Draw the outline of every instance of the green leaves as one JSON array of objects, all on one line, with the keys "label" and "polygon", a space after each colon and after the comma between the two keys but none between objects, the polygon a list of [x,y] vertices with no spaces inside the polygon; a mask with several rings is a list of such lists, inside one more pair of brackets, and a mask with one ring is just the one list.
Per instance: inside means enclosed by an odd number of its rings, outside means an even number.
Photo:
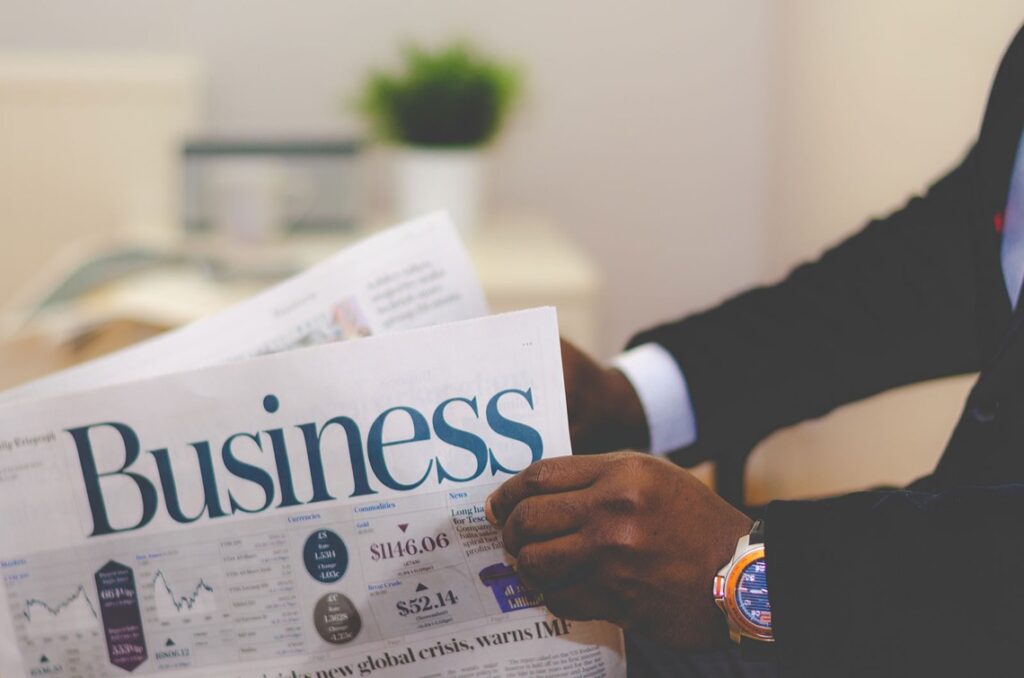
[{"label": "green leaves", "polygon": [[369,76],[358,106],[378,136],[386,140],[416,146],[474,146],[486,143],[498,132],[519,91],[520,77],[516,68],[482,56],[466,43],[456,43],[440,50],[430,51],[414,45],[407,46],[403,52],[403,65],[398,73],[375,72]]}]

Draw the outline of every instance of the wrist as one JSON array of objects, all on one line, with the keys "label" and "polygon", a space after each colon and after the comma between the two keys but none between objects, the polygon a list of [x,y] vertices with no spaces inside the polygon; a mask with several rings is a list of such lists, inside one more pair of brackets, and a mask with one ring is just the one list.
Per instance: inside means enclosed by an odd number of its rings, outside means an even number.
[{"label": "wrist", "polygon": [[741,539],[749,535],[754,525],[754,521],[745,514],[733,508],[730,515],[721,532],[722,537],[711,550],[709,554],[712,571],[716,573],[731,562]]},{"label": "wrist", "polygon": [[650,434],[647,417],[641,400],[633,385],[623,372],[616,368],[609,368],[604,371],[604,392],[606,396],[602,401],[603,417],[607,424],[607,439],[610,444],[610,449],[624,449],[647,450],[650,444]]}]

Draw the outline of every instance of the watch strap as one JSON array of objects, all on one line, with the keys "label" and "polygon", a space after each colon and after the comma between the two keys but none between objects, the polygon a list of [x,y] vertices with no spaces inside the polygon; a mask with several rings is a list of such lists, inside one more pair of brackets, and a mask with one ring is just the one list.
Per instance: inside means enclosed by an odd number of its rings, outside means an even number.
[{"label": "watch strap", "polygon": [[749,534],[749,545],[764,544],[764,521],[762,520],[755,521]]}]

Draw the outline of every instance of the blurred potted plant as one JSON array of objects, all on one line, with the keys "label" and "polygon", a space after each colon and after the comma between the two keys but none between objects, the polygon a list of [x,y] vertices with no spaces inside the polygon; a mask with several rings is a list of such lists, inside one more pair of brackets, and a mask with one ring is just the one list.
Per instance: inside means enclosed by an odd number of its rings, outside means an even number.
[{"label": "blurred potted plant", "polygon": [[377,137],[401,146],[394,165],[397,209],[403,219],[438,209],[447,209],[463,235],[471,234],[479,225],[483,190],[484,148],[497,135],[518,94],[520,78],[516,68],[482,55],[466,43],[456,43],[435,51],[409,45],[404,49],[402,66],[397,72],[373,72],[365,83],[359,106]]}]

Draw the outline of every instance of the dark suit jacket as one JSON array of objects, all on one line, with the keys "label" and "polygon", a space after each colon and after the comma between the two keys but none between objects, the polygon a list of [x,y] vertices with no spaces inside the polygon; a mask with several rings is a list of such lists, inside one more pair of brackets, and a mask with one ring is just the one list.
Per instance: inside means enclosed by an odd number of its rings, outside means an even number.
[{"label": "dark suit jacket", "polygon": [[772,502],[765,513],[768,577],[780,663],[784,676],[973,676],[1024,675],[1024,515],[1024,303],[1012,314],[999,263],[1000,231],[1013,163],[1024,120],[1024,29],[1015,38],[997,74],[978,139],[959,166],[895,214],[872,223],[814,263],[797,268],[780,284],[747,292],[714,309],[640,334],[630,343],[661,342],[685,370],[697,418],[699,443],[683,453],[692,459],[713,456],[715,450],[748,448],[772,431],[893,387],[954,374],[981,372],[935,473],[900,491],[859,493],[827,500]]}]

